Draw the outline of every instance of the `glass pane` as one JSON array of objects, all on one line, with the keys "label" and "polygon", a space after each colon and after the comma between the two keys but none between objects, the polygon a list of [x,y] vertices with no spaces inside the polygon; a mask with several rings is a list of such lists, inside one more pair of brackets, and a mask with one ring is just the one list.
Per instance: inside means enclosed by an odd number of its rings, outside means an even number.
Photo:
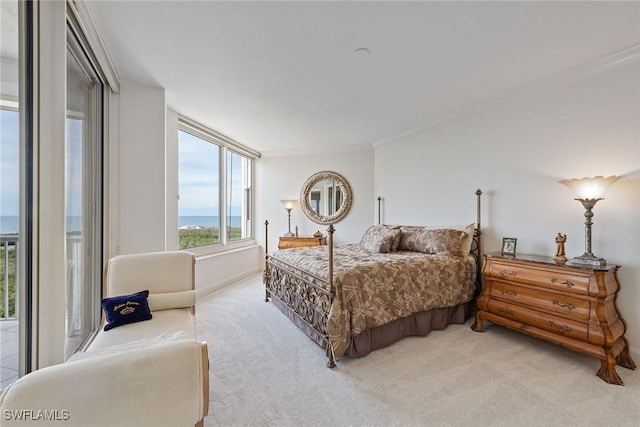
[{"label": "glass pane", "polygon": [[227,241],[233,241],[251,237],[251,167],[252,163],[251,159],[240,155],[232,151],[228,151],[226,168],[227,174],[226,182],[227,186],[226,215],[227,235],[226,237]]},{"label": "glass pane", "polygon": [[65,359],[75,352],[96,326],[96,309],[99,298],[100,277],[95,275],[96,263],[101,258],[100,247],[100,235],[95,225],[97,221],[96,213],[100,211],[101,192],[93,185],[101,178],[101,168],[92,156],[100,152],[99,95],[102,86],[94,84],[74,57],[75,50],[69,50],[67,57],[67,106],[65,152],[65,218],[67,286],[66,293],[66,328]]},{"label": "glass pane", "polygon": [[18,1],[2,1],[2,28],[0,42],[0,74],[1,78],[0,93],[0,389],[6,389],[8,385],[18,379],[20,358],[25,358],[25,354],[19,354],[22,337],[19,323],[27,318],[18,313],[18,287],[23,286],[17,273],[19,260],[20,198],[20,120],[19,89],[19,59],[18,26],[22,24],[18,17]]},{"label": "glass pane", "polygon": [[17,305],[17,258],[19,238],[19,171],[18,167],[19,137],[19,112],[0,109],[0,215],[0,363],[0,389],[5,388],[18,378],[18,347],[19,343]]},{"label": "glass pane", "polygon": [[220,147],[201,138],[180,130],[178,135],[179,157],[179,199],[178,218],[179,248],[182,249],[203,246],[220,243],[219,177]]}]

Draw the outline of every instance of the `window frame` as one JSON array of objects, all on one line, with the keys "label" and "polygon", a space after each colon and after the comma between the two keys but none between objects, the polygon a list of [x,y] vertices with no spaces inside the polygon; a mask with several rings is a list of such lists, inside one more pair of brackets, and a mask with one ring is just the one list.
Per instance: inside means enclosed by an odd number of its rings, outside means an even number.
[{"label": "window frame", "polygon": [[[250,159],[252,163],[251,168],[250,186],[251,190],[250,199],[250,217],[255,219],[255,162],[260,157],[260,153],[245,146],[205,126],[182,115],[178,115],[178,132],[183,131],[203,140],[220,147],[218,171],[219,175],[218,204],[218,212],[220,224],[220,231],[219,242],[209,245],[179,249],[179,238],[175,249],[187,251],[193,253],[197,256],[203,256],[226,252],[250,246],[255,244],[256,223],[251,221],[251,236],[232,241],[227,241],[227,156],[229,151]],[[179,218],[179,199],[176,208],[176,218]],[[180,188],[179,174],[176,175],[178,192]],[[174,232],[179,233],[179,229],[177,226]],[[180,142],[178,136],[178,152]]]},{"label": "window frame", "polygon": [[[102,311],[99,303],[103,295],[103,267],[105,260],[105,208],[108,204],[105,192],[105,183],[108,176],[108,167],[105,158],[108,137],[107,132],[109,121],[109,109],[108,94],[111,89],[100,65],[95,58],[95,52],[88,42],[86,34],[69,4],[67,10],[67,28],[66,37],[67,55],[71,55],[81,71],[93,85],[88,94],[87,116],[83,115],[76,117],[77,113],[66,108],[65,121],[80,117],[92,125],[84,131],[82,156],[83,168],[83,199],[90,199],[83,201],[82,212],[82,233],[85,246],[82,279],[85,284],[86,300],[83,304],[90,301],[91,305],[85,314],[83,321],[88,324],[83,338],[79,341],[68,336],[68,331],[65,327],[65,361],[75,351],[84,347],[93,339],[100,326]],[[66,348],[71,342],[75,342],[72,347]],[[67,241],[65,224],[65,243]]]}]

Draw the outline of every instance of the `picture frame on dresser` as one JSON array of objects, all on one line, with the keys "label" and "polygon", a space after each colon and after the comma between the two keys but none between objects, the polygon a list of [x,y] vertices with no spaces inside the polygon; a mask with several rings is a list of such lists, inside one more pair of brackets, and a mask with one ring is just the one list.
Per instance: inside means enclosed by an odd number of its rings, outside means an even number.
[{"label": "picture frame on dresser", "polygon": [[501,255],[506,256],[515,256],[516,254],[516,250],[517,238],[507,237],[503,237],[502,242],[502,248]]}]

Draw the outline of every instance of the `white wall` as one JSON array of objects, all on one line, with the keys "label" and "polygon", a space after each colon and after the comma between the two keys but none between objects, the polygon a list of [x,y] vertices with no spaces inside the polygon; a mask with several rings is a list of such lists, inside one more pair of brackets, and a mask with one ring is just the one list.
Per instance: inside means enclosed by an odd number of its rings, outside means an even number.
[{"label": "white wall", "polygon": [[[65,5],[60,2],[39,2],[36,7],[39,15],[38,28],[38,43],[41,49],[36,66],[34,88],[37,98],[34,122],[33,149],[34,188],[32,205],[34,220],[32,247],[34,251],[32,271],[34,291],[32,319],[35,323],[35,332],[31,338],[34,351],[33,366],[37,369],[62,362],[64,358],[66,301],[65,210],[65,163],[66,61],[66,26]],[[21,207],[26,213],[29,203],[25,198],[26,193],[21,190]],[[23,168],[22,177],[31,172]],[[20,321],[21,333],[24,333],[24,323]],[[25,229],[20,229],[21,236],[26,236]],[[21,255],[26,255],[21,245]],[[23,272],[30,267],[25,264]]]},{"label": "white wall", "polygon": [[179,244],[179,239],[177,231],[178,227],[178,205],[179,201],[178,166],[179,162],[178,153],[178,113],[170,109],[167,109],[166,116],[166,165],[165,169],[166,203],[166,226],[165,249],[168,251],[175,250]]},{"label": "white wall", "polygon": [[375,148],[375,191],[385,198],[384,221],[390,223],[436,224],[469,222],[475,219],[475,188],[484,190],[483,202],[484,252],[500,250],[501,237],[517,237],[517,252],[554,256],[556,248],[554,238],[558,232],[567,233],[566,253],[569,258],[584,253],[584,209],[568,188],[557,182],[562,179],[599,175],[625,175],[624,179],[613,185],[594,209],[593,253],[621,266],[619,277],[622,288],[619,294],[618,306],[628,325],[627,336],[637,361],[640,353],[640,215],[640,67],[637,62],[554,90],[539,90],[395,141]]},{"label": "white wall", "polygon": [[255,245],[235,249],[221,253],[206,255],[197,258],[196,265],[196,290],[199,297],[205,295],[256,273],[262,271],[262,263],[263,251],[261,246]]},{"label": "white wall", "polygon": [[119,98],[120,124],[119,158],[118,221],[118,252],[124,254],[157,251],[163,251],[165,247],[165,107],[164,89],[145,86],[129,81],[121,81],[121,89]]},{"label": "white wall", "polygon": [[[257,166],[256,176],[258,236],[258,241],[264,245],[264,221],[269,220],[269,244],[268,248],[270,253],[277,249],[278,237],[287,232],[287,214],[280,200],[300,198],[300,191],[305,181],[314,173],[327,170],[341,174],[351,186],[353,194],[353,203],[350,211],[344,219],[335,225],[334,243],[348,243],[359,242],[366,228],[374,223],[375,211],[373,185],[374,181],[373,166],[373,150],[370,146],[349,148],[343,151],[306,154],[291,156],[266,156],[260,159]],[[328,226],[314,223],[306,217],[297,203],[291,213],[291,230],[298,226],[300,236],[310,236],[319,229],[325,236]]]}]

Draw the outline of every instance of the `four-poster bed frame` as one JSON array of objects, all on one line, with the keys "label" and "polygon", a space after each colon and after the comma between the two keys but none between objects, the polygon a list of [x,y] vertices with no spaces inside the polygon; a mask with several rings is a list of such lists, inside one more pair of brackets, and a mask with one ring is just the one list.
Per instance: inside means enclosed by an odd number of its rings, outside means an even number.
[{"label": "four-poster bed frame", "polygon": [[[329,224],[326,250],[328,251],[327,278],[321,277],[283,260],[270,255],[268,251],[268,221],[265,221],[265,268],[263,276],[265,287],[265,301],[271,300],[289,319],[314,341],[326,350],[326,354],[328,358],[327,366],[331,368],[335,366],[335,359],[329,338],[328,323],[329,314],[336,294],[334,283],[334,245],[333,238],[335,230],[333,224]],[[469,315],[475,300],[481,289],[481,234],[481,196],[482,192],[479,188],[476,192],[476,221],[470,255],[475,259],[475,290],[472,299],[464,304],[464,321]],[[380,222],[380,206],[382,198],[378,197],[378,222]],[[390,344],[389,339],[385,337],[386,343],[378,347],[372,347],[369,351]],[[427,335],[421,332],[410,332],[403,336],[412,335]],[[403,337],[399,336],[392,339],[396,341]],[[381,329],[384,327],[377,327],[372,329]],[[440,327],[446,326],[447,322]]]}]

